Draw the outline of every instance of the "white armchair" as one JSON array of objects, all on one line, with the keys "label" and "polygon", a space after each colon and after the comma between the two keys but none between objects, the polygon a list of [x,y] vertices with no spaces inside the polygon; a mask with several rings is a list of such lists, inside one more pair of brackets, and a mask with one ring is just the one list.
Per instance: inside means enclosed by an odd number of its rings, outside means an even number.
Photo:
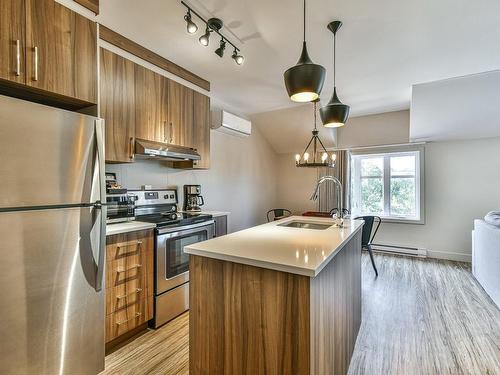
[{"label": "white armchair", "polygon": [[486,292],[500,309],[500,227],[489,224],[483,220],[478,219],[474,221],[474,229],[472,233],[472,270],[473,274]]}]

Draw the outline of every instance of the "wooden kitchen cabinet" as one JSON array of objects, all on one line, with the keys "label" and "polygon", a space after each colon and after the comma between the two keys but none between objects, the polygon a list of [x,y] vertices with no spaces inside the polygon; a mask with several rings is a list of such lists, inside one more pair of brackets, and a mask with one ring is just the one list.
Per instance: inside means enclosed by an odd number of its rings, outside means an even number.
[{"label": "wooden kitchen cabinet", "polygon": [[105,121],[105,141],[106,145],[105,149],[107,162],[132,162],[134,149],[136,116],[135,69],[135,64],[127,59],[101,48],[100,53],[100,115]]},{"label": "wooden kitchen cabinet", "polygon": [[134,63],[135,67],[136,116],[135,127],[135,136],[142,139],[160,142],[168,142],[168,83],[168,79],[148,69]]},{"label": "wooden kitchen cabinet", "polygon": [[26,4],[27,8],[27,65],[26,76],[28,85],[51,92],[71,97],[91,103],[97,103],[97,27],[95,23],[52,0],[27,0]]},{"label": "wooden kitchen cabinet", "polygon": [[19,83],[25,83],[25,27],[26,17],[25,0],[2,0],[0,3],[0,78]]},{"label": "wooden kitchen cabinet", "polygon": [[108,236],[106,248],[106,329],[106,344],[142,325],[153,318],[154,266],[154,242],[152,229]]},{"label": "wooden kitchen cabinet", "polygon": [[72,103],[75,108],[85,108],[97,103],[97,24],[52,0],[2,0],[0,7],[0,53],[0,78],[22,85],[12,88],[8,93],[27,99],[43,102],[44,97],[52,104],[59,102],[63,103]]},{"label": "wooden kitchen cabinet", "polygon": [[193,95],[194,91],[189,88],[178,83],[172,80],[168,80],[168,132],[168,143],[189,147],[194,147],[193,142]]},{"label": "wooden kitchen cabinet", "polygon": [[193,139],[192,143],[192,147],[196,149],[202,159],[193,163],[193,168],[198,169],[208,169],[210,166],[210,98],[207,96],[197,92],[194,92],[193,97],[193,112],[192,135]]}]

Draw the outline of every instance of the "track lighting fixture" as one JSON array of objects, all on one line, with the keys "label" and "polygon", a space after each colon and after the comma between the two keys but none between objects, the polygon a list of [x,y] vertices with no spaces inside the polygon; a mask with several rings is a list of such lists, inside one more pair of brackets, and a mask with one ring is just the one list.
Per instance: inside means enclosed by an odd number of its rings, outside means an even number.
[{"label": "track lighting fixture", "polygon": [[198,26],[192,21],[191,12],[188,8],[188,11],[186,15],[185,14],[184,19],[186,22],[187,31],[189,34],[193,34],[197,32],[198,28]]},{"label": "track lighting fixture", "polygon": [[231,57],[237,65],[242,65],[244,61],[244,56],[240,54],[240,50],[219,31],[223,28],[223,20],[216,18],[211,18],[206,20],[202,17],[194,10],[183,1],[180,3],[187,8],[187,12],[183,19],[186,21],[187,32],[190,34],[195,34],[198,30],[198,26],[192,21],[192,14],[199,18],[206,25],[205,32],[199,39],[199,43],[204,46],[208,46],[210,41],[210,34],[213,32],[217,34],[221,37],[219,47],[213,52],[222,58],[227,44],[233,47],[234,51]]},{"label": "track lighting fixture", "polygon": [[209,45],[210,31],[209,27],[207,25],[206,29],[205,34],[200,37],[199,40],[200,44],[204,46],[208,46]]},{"label": "track lighting fixture", "polygon": [[225,48],[226,48],[226,43],[224,39],[222,38],[220,42],[220,44],[219,48],[215,50],[215,54],[216,54],[221,58],[223,57]]},{"label": "track lighting fixture", "polygon": [[244,61],[244,57],[241,55],[239,55],[237,50],[235,47],[233,54],[232,53],[232,58],[238,65],[242,65]]}]

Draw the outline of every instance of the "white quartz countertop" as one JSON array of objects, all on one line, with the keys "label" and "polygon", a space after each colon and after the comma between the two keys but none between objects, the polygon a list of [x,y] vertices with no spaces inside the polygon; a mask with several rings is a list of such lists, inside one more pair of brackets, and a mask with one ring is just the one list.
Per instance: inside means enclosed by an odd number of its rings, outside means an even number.
[{"label": "white quartz countertop", "polygon": [[[206,214],[211,215],[214,217],[226,216],[230,215],[230,212],[222,211],[201,211],[195,213],[202,214]],[[181,212],[187,212],[185,211],[178,211]]]},{"label": "white quartz countertop", "polygon": [[220,237],[186,246],[184,249],[185,253],[196,255],[297,274],[311,277],[315,277],[334,257],[337,253],[362,226],[364,222],[360,220],[346,220],[343,228],[331,227],[321,230],[280,226],[279,224],[284,224],[294,221],[323,224],[335,224],[331,218],[322,218],[298,216],[292,216],[283,219],[236,232]]},{"label": "white quartz countertop", "polygon": [[108,224],[106,226],[106,235],[112,235],[130,232],[149,229],[155,228],[156,226],[155,224],[137,221],[130,221],[128,222]]}]

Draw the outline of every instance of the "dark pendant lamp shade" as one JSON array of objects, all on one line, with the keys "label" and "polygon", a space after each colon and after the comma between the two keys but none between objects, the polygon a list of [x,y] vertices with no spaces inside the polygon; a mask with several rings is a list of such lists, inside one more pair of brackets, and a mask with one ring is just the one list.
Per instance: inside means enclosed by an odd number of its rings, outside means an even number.
[{"label": "dark pendant lamp shade", "polygon": [[347,121],[349,115],[349,111],[350,107],[348,105],[341,103],[338,97],[336,92],[336,88],[334,86],[334,92],[328,104],[320,109],[320,115],[322,122],[325,127],[329,127],[334,128],[343,126]]},{"label": "dark pendant lamp shade", "polygon": [[323,66],[313,63],[308,55],[306,43],[304,40],[301,55],[296,65],[288,69],[284,74],[285,85],[289,96],[292,101],[299,102],[310,102],[318,99],[324,83],[326,71]]},{"label": "dark pendant lamp shade", "polygon": [[302,53],[296,65],[285,71],[284,76],[284,80],[287,92],[291,100],[297,102],[310,102],[319,98],[324,83],[326,72],[323,66],[313,63],[308,55],[305,37],[306,17],[306,4],[304,0],[304,29]]},{"label": "dark pendant lamp shade", "polygon": [[341,26],[342,26],[342,22],[338,21],[333,21],[328,25],[328,29],[334,34],[334,71],[333,75],[334,79],[334,90],[331,98],[327,105],[320,109],[320,115],[323,125],[326,127],[332,128],[344,126],[347,121],[349,115],[349,111],[350,107],[340,101],[337,95],[335,82],[336,78],[336,33]]}]

